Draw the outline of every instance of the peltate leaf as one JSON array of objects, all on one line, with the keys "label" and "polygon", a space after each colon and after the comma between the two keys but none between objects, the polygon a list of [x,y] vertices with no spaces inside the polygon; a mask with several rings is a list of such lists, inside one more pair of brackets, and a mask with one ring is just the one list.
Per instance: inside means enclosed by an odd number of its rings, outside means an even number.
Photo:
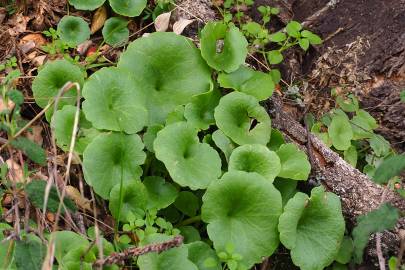
[{"label": "peltate leaf", "polygon": [[109,208],[114,218],[117,220],[125,222],[129,222],[129,216],[135,216],[139,213],[143,213],[146,209],[148,198],[147,192],[145,187],[142,182],[138,181],[134,181],[125,183],[121,187],[121,184],[116,184],[112,189],[110,193],[109,202]]},{"label": "peltate leaf", "polygon": [[102,34],[105,41],[108,44],[115,47],[122,45],[128,41],[129,35],[129,31],[128,27],[127,29],[128,21],[123,18],[117,17],[112,17],[105,21],[105,22],[104,26],[102,30]]},{"label": "peltate leaf", "polygon": [[252,145],[246,145],[240,146],[233,151],[230,157],[228,168],[229,171],[236,171],[255,172],[261,175],[267,179],[272,182],[275,178],[280,172],[281,168],[280,160],[278,156],[275,152],[271,151],[265,146],[257,144]]},{"label": "peltate leaf", "polygon": [[[170,249],[161,253],[157,253],[153,252],[143,255],[139,257],[137,262],[140,270],[163,270],[161,269],[170,270],[199,270],[195,264],[190,260],[188,258],[188,250],[186,246],[183,246]],[[160,234],[153,234],[146,237],[144,244],[158,243],[170,240],[171,236]]]},{"label": "peltate leaf", "polygon": [[218,178],[221,173],[221,161],[219,155],[212,147],[205,143],[200,143],[197,134],[197,130],[185,122],[179,122],[167,126],[157,133],[157,137],[154,142],[154,148],[157,159],[161,160],[165,165],[170,175],[175,182],[182,186],[187,186],[193,189],[199,189],[206,188],[210,183]]},{"label": "peltate leaf", "polygon": [[163,178],[156,176],[149,176],[144,179],[143,183],[146,188],[148,196],[148,200],[147,207],[149,209],[154,209],[159,210],[167,207],[175,201],[178,195],[178,191],[171,183],[167,182]]},{"label": "peltate leaf", "polygon": [[227,245],[232,244],[235,248],[235,253],[241,254],[243,264],[250,268],[254,263],[260,263],[262,258],[271,255],[277,247],[279,242],[277,229],[278,219],[281,213],[282,203],[280,194],[274,187],[272,183],[257,173],[251,173],[235,171],[226,173],[219,181],[211,183],[203,197],[202,216],[203,221],[208,223],[207,229],[209,237],[213,242],[216,252],[224,251]]},{"label": "peltate leaf", "polygon": [[148,1],[144,0],[109,0],[109,2],[112,8],[116,13],[124,16],[133,17],[140,15],[143,10],[146,6]]},{"label": "peltate leaf", "polygon": [[185,106],[184,115],[185,119],[191,124],[197,128],[204,130],[209,128],[210,125],[215,124],[214,113],[214,108],[218,105],[221,95],[218,89],[213,89],[210,91],[199,95],[193,96],[191,102]]},{"label": "peltate leaf", "polygon": [[288,144],[284,144],[280,146],[279,150],[276,152],[280,159],[281,165],[281,170],[278,176],[281,177],[296,180],[307,180],[308,177],[311,170],[310,164],[306,155],[303,151],[299,150],[295,144],[289,143]]},{"label": "peltate leaf", "polygon": [[353,131],[348,119],[347,116],[344,116],[340,114],[338,115],[334,115],[332,119],[332,121],[328,129],[328,133],[330,138],[331,138],[333,145],[337,150],[342,150],[340,151],[346,150],[350,147],[351,143],[351,141],[353,138]]},{"label": "peltate leaf", "polygon": [[[74,126],[74,121],[76,113],[76,107],[69,105],[65,105],[62,109],[55,112],[52,118],[51,126],[54,130],[57,144],[62,150],[67,151],[69,150]],[[85,117],[82,111],[80,111],[79,122],[79,130],[76,136],[75,148],[74,149],[77,153],[82,154],[84,150],[87,146],[99,133],[96,129],[92,128],[91,124]]]},{"label": "peltate leaf", "polygon": [[275,85],[272,79],[271,75],[258,71],[252,69],[244,66],[240,66],[237,70],[229,74],[225,73],[221,73],[218,77],[218,81],[221,87],[227,88],[231,88],[237,91],[243,92],[249,95],[253,96],[259,100],[264,100],[268,98],[272,95]]},{"label": "peltate leaf", "polygon": [[106,0],[69,0],[69,3],[79,10],[94,10],[102,5],[105,1]]},{"label": "peltate leaf", "polygon": [[149,114],[149,124],[163,124],[166,119],[168,113],[172,111],[176,106],[186,104],[191,101],[191,97],[208,91],[212,88],[211,71],[202,58],[198,49],[187,38],[171,33],[161,32],[151,33],[148,37],[140,38],[131,43],[128,48],[122,55],[118,63],[119,67],[127,70],[135,77],[142,81],[136,83],[137,91],[141,91],[146,98],[146,103]]},{"label": "peltate leaf", "polygon": [[214,115],[217,125],[221,131],[239,145],[248,144],[261,144],[265,145],[269,142],[271,133],[271,121],[267,113],[254,97],[245,94],[240,92],[233,92],[221,98],[219,105],[216,107]]},{"label": "peltate leaf", "polygon": [[239,68],[245,61],[248,52],[247,49],[248,42],[244,36],[237,27],[228,25],[221,22],[208,22],[201,32],[201,53],[203,57],[211,67],[219,71],[232,72]]},{"label": "peltate leaf", "polygon": [[146,124],[148,120],[148,113],[145,107],[145,99],[142,92],[139,88],[140,86],[133,81],[128,73],[115,67],[110,68],[104,68],[94,73],[85,83],[83,91],[83,95],[86,99],[83,104],[83,110],[88,120],[92,122],[93,126],[99,129],[105,129],[115,131],[123,131],[129,134],[135,133],[141,130]]},{"label": "peltate leaf", "polygon": [[341,204],[338,196],[332,193],[325,192],[323,187],[317,187],[312,190],[310,199],[306,194],[299,192],[291,199],[287,203],[281,216],[279,221],[278,228],[280,232],[280,240],[284,246],[291,250],[291,257],[293,262],[303,270],[321,270],[332,263],[338,253],[345,229],[345,222],[341,210]]},{"label": "peltate leaf", "polygon": [[[43,69],[40,70],[37,76],[34,80],[32,85],[32,89],[35,101],[42,108],[48,105],[49,101],[56,97],[58,93],[65,84],[67,82],[76,82],[82,85],[84,81],[84,77],[82,72],[78,66],[74,65],[66,60],[57,60],[50,63],[45,64]],[[72,90],[67,91],[59,101],[59,108],[60,108],[67,104],[74,105],[76,102],[76,98],[77,94],[75,89],[70,89]]]},{"label": "peltate leaf", "polygon": [[89,26],[87,22],[83,18],[75,16],[65,16],[59,21],[57,29],[60,35],[60,39],[71,46],[75,47],[90,38],[90,34],[91,34]]},{"label": "peltate leaf", "polygon": [[129,135],[113,133],[107,134],[100,134],[89,144],[83,154],[83,168],[86,182],[93,187],[94,191],[104,199],[108,199],[112,188],[123,181],[124,183],[138,180],[142,173],[142,170],[139,165],[143,164],[146,156],[143,150],[144,146],[139,136],[135,134]]}]

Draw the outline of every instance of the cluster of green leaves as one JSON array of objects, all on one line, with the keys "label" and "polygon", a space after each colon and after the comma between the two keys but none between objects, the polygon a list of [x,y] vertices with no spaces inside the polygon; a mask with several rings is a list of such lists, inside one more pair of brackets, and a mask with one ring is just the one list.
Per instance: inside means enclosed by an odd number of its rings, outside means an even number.
[{"label": "cluster of green leaves", "polygon": [[[310,123],[312,133],[316,134],[324,143],[335,150],[344,157],[345,160],[353,166],[359,168],[365,173],[376,183],[382,185],[387,185],[387,188],[398,192],[401,196],[405,197],[405,192],[399,176],[405,169],[405,156],[396,154],[391,147],[389,142],[373,131],[378,127],[377,121],[367,112],[359,107],[358,99],[353,94],[345,95],[336,95],[335,91],[332,91],[332,96],[335,96],[338,108],[334,109],[323,116],[319,122],[314,122],[311,117],[307,117]],[[386,230],[393,229],[400,215],[399,210],[387,203],[381,205],[376,209],[357,218],[357,226],[353,229],[351,238],[346,236],[341,248],[345,247],[346,251],[341,250],[341,258],[336,261],[340,264],[346,264],[350,262],[358,263],[362,263],[364,250],[370,238],[371,234]],[[392,269],[397,269],[396,264],[396,260],[393,259],[389,261]]]},{"label": "cluster of green leaves", "polygon": [[[275,65],[280,63],[284,60],[283,53],[284,51],[294,46],[299,45],[303,50],[307,51],[310,45],[318,45],[322,43],[322,41],[320,37],[308,30],[304,30],[299,22],[293,21],[289,22],[284,29],[274,33],[270,32],[267,26],[271,19],[271,17],[279,13],[279,9],[268,6],[259,6],[257,9],[261,16],[261,23],[256,22],[254,21],[246,15],[242,8],[252,8],[253,2],[252,0],[226,0],[223,4],[223,8],[218,7],[223,17],[224,23],[231,25],[238,24],[249,43],[249,51],[253,53],[258,52],[262,54],[268,65]],[[279,74],[278,69],[272,69],[273,74]],[[269,43],[272,49],[268,51]]]},{"label": "cluster of green leaves", "polygon": [[[63,54],[70,48],[74,48],[89,39],[91,34],[89,25],[83,18],[75,16],[64,16],[60,21],[56,30],[52,28],[43,32],[45,36],[51,38],[52,42],[44,46],[43,50],[51,54]],[[128,22],[126,19],[119,17],[111,17],[105,21],[102,31],[102,34],[105,42],[110,45],[116,47],[122,45],[128,41],[129,33],[127,26]]]},{"label": "cluster of green leaves", "polygon": [[17,67],[17,58],[14,56],[8,59],[7,58],[3,64],[0,64],[0,71],[6,70],[9,69],[13,69]]},{"label": "cluster of green leaves", "polygon": [[332,110],[321,118],[321,121],[314,123],[311,128],[311,131],[318,136],[325,144],[334,149],[343,155],[344,159],[352,165],[358,168],[371,177],[375,174],[376,169],[384,159],[388,158],[394,154],[388,141],[382,136],[374,132],[378,125],[376,120],[366,111],[360,108],[358,100],[354,95],[350,94],[347,96],[336,96],[336,101],[338,108]]},{"label": "cluster of green leaves", "polygon": [[[111,7],[114,12],[120,15],[131,17],[134,17],[140,15],[142,11],[143,11],[147,4],[147,0],[108,0]],[[107,0],[85,0],[87,1],[79,0],[69,0],[69,3],[79,10],[94,10],[98,8],[104,4]]]},{"label": "cluster of green leaves", "polygon": [[[275,252],[280,242],[291,251],[293,262],[303,269],[321,269],[332,263],[337,256],[343,237],[345,226],[338,197],[320,187],[314,188],[310,197],[296,190],[297,181],[307,180],[310,170],[310,165],[305,154],[293,144],[285,143],[278,131],[271,129],[271,119],[259,102],[272,96],[275,84],[274,74],[263,73],[244,66],[248,43],[238,27],[220,22],[210,22],[201,31],[201,51],[190,40],[172,33],[157,32],[133,41],[121,56],[117,67],[103,68],[97,71],[86,80],[79,68],[63,60],[48,63],[39,73],[33,84],[34,98],[41,107],[46,106],[67,81],[74,81],[83,86],[84,101],[79,116],[79,127],[75,150],[82,157],[85,180],[101,198],[108,200],[111,214],[116,219],[116,249],[164,241],[179,233],[184,236],[186,245],[162,253],[141,255],[135,263],[142,269],[193,269],[221,269],[223,263],[232,270],[249,268]],[[49,114],[58,145],[63,149],[69,148],[76,114],[75,93],[71,89],[61,100],[59,109],[53,114]],[[83,244],[74,252],[66,250],[56,257],[59,265],[67,265],[68,258],[79,258],[85,248]],[[93,262],[97,253],[90,257],[85,262]],[[136,239],[128,237],[127,233],[136,234]],[[218,42],[222,40],[224,45],[218,49]]]}]

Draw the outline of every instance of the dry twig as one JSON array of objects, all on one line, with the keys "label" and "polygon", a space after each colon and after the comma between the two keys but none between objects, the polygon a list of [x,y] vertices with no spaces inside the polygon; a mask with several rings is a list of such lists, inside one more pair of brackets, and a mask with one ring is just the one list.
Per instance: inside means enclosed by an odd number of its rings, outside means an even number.
[{"label": "dry twig", "polygon": [[169,249],[181,246],[183,242],[183,236],[179,235],[168,241],[156,244],[152,244],[141,247],[135,247],[129,248],[119,253],[113,253],[104,259],[99,259],[92,265],[96,266],[109,265],[116,264],[123,265],[124,261],[128,259],[149,253],[153,252],[160,253]]}]

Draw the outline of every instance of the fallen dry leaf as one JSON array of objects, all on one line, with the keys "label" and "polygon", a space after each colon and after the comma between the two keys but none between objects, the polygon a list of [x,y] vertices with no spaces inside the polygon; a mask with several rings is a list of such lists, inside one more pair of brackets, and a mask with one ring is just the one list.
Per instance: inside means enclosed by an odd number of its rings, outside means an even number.
[{"label": "fallen dry leaf", "polygon": [[14,37],[19,35],[21,33],[25,32],[27,28],[27,24],[30,20],[30,17],[26,16],[25,16],[21,13],[16,13],[10,21],[9,20],[10,25],[12,25],[15,27],[10,28],[8,31],[10,35]]},{"label": "fallen dry leaf", "polygon": [[107,18],[107,10],[105,6],[102,6],[96,10],[93,16],[90,30],[93,35],[95,33],[102,28]]},{"label": "fallen dry leaf", "polygon": [[42,55],[38,56],[32,59],[32,63],[36,66],[38,67],[43,65],[44,62],[47,56],[45,55]]},{"label": "fallen dry leaf", "polygon": [[12,204],[13,198],[12,194],[7,193],[7,194],[4,195],[2,203],[3,206],[8,206]]},{"label": "fallen dry leaf", "polygon": [[7,103],[8,104],[5,104],[2,97],[0,97],[0,112],[5,111],[3,110],[7,110],[11,111],[15,106],[15,103],[9,99]]},{"label": "fallen dry leaf", "polygon": [[40,145],[44,144],[43,143],[43,139],[42,135],[43,127],[38,125],[34,125],[36,126],[32,126],[30,131],[27,132],[26,137],[30,140]]},{"label": "fallen dry leaf", "polygon": [[28,41],[28,42],[20,44],[18,46],[21,52],[25,54],[29,52],[30,51],[35,48],[35,42],[33,41]]},{"label": "fallen dry leaf", "polygon": [[157,32],[164,32],[168,29],[170,20],[171,12],[165,12],[167,13],[163,13],[156,17],[154,24],[155,28]]},{"label": "fallen dry leaf", "polygon": [[24,181],[24,172],[21,166],[12,159],[8,159],[6,162],[9,170],[7,175],[9,180],[14,182],[17,183],[23,183]]},{"label": "fallen dry leaf", "polygon": [[47,42],[43,35],[39,33],[31,33],[33,34],[28,34],[23,37],[20,41],[20,44],[26,43],[31,41],[34,42],[36,47],[40,47],[46,44]]},{"label": "fallen dry leaf", "polygon": [[52,223],[55,221],[55,214],[51,213],[52,212],[47,212],[46,215],[47,220]]},{"label": "fallen dry leaf", "polygon": [[194,22],[194,20],[184,19],[186,18],[181,18],[173,24],[173,32],[179,35],[183,32],[186,27],[193,22]]},{"label": "fallen dry leaf", "polygon": [[90,211],[92,211],[90,200],[89,200],[82,196],[78,189],[72,186],[66,186],[65,190],[68,197],[69,197],[81,208]]}]

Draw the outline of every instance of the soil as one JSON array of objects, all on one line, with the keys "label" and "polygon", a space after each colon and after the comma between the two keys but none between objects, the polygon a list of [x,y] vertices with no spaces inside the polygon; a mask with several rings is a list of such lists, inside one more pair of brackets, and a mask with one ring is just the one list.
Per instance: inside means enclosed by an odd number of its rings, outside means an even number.
[{"label": "soil", "polygon": [[[286,81],[295,81],[299,78],[309,77],[310,87],[303,90],[303,94],[312,104],[309,110],[318,115],[329,110],[332,102],[329,93],[331,88],[342,87],[347,92],[355,93],[369,112],[380,121],[379,133],[388,139],[398,151],[405,152],[404,106],[399,99],[399,92],[405,88],[405,0],[340,0],[332,7],[326,7],[331,1],[325,0],[257,0],[254,6],[267,5],[279,7],[281,11],[280,20],[286,22],[292,19],[302,22],[310,29],[322,37],[325,43],[304,54],[298,50],[287,55],[288,63],[280,67]],[[280,29],[278,20],[269,27]],[[252,12],[253,18],[259,20],[259,14]],[[315,102],[312,97],[318,98]],[[307,111],[309,108],[300,111]]]}]

